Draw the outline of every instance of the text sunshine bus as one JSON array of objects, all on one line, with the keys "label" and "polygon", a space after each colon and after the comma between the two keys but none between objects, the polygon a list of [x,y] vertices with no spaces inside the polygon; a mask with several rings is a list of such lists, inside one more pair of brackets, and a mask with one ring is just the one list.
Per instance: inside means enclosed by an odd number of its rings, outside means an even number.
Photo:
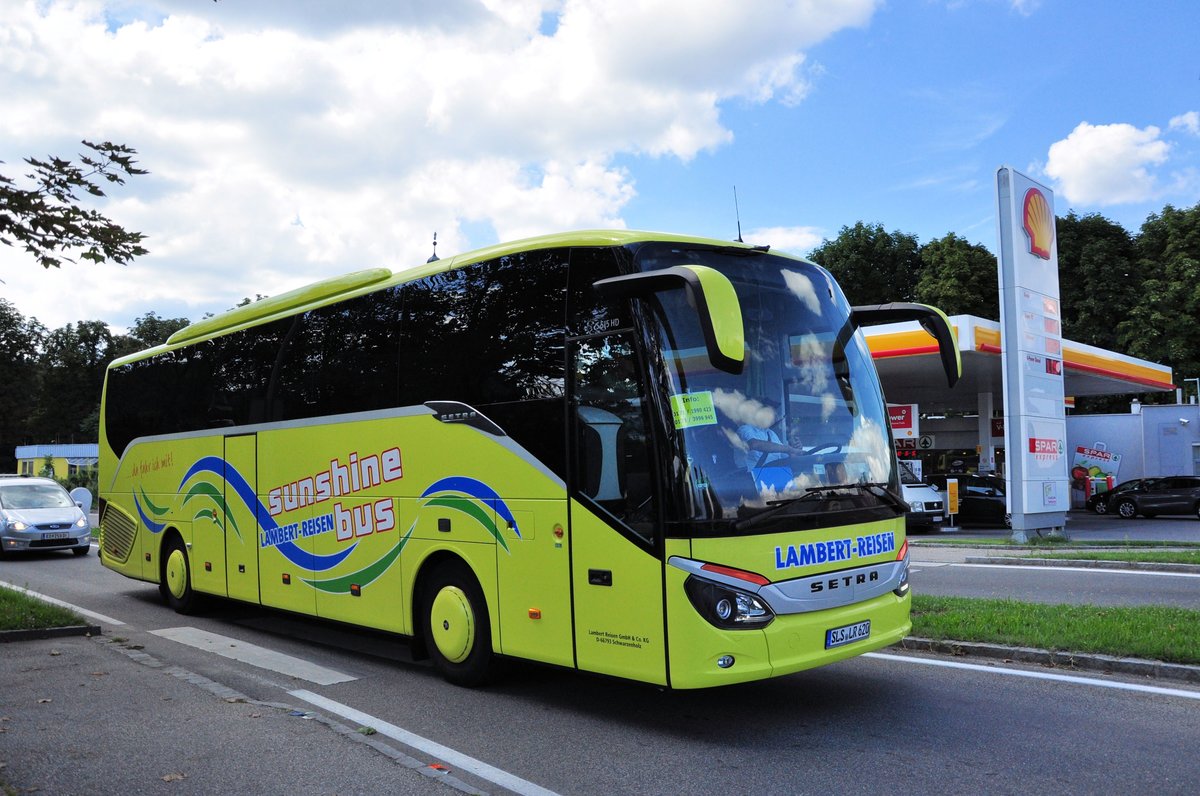
[{"label": "text sunshine bus", "polygon": [[952,384],[959,374],[958,351],[944,314],[918,304],[850,308],[830,273],[805,260],[745,244],[616,230],[555,235],[492,247],[396,273],[383,268],[358,272],[246,305],[179,330],[163,345],[114,361],[107,374],[101,415],[100,560],[113,571],[156,584],[176,611],[192,611],[201,595],[215,595],[409,636],[416,655],[428,655],[447,679],[468,686],[484,681],[494,655],[516,657],[677,688],[699,688],[788,674],[895,643],[911,629],[905,518],[885,401],[861,325],[916,319],[932,335]]}]

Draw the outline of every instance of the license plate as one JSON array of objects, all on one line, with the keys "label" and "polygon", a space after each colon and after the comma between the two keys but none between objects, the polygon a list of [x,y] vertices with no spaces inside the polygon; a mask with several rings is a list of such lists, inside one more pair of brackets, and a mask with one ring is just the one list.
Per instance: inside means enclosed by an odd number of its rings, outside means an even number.
[{"label": "license plate", "polygon": [[56,540],[69,538],[70,534],[66,532],[51,532],[47,533],[42,533],[42,540]]},{"label": "license plate", "polygon": [[861,622],[827,630],[826,635],[825,648],[827,649],[851,643],[869,637],[870,633],[870,619]]}]

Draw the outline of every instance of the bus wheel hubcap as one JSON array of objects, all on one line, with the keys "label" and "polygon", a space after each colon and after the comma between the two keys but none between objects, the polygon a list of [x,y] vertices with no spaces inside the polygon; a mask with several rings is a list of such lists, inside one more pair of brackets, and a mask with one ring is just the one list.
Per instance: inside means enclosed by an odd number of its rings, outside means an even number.
[{"label": "bus wheel hubcap", "polygon": [[182,551],[176,549],[171,552],[166,563],[166,578],[169,591],[176,599],[182,599],[186,591],[187,582],[186,565]]},{"label": "bus wheel hubcap", "polygon": [[446,586],[437,593],[431,607],[431,627],[434,642],[440,654],[448,661],[461,664],[469,655],[474,641],[474,617],[467,595],[458,586]]}]

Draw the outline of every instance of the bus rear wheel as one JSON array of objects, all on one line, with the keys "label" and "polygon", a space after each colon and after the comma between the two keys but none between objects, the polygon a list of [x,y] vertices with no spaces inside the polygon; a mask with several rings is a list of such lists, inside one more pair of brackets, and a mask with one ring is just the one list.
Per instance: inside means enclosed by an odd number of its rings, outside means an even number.
[{"label": "bus rear wheel", "polygon": [[475,687],[486,683],[491,670],[492,656],[489,618],[482,590],[470,569],[458,560],[440,563],[424,583],[421,602],[421,616],[423,636],[434,665],[448,682],[465,687]]},{"label": "bus rear wheel", "polygon": [[159,588],[166,603],[178,613],[187,614],[194,612],[198,599],[192,588],[190,573],[190,564],[185,545],[178,536],[173,536],[164,546],[162,570]]}]

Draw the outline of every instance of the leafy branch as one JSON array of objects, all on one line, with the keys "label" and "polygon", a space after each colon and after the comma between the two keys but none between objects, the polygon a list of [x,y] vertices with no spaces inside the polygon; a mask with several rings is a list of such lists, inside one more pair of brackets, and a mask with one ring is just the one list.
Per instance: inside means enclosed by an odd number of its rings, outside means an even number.
[{"label": "leafy branch", "polygon": [[0,244],[20,246],[45,268],[60,267],[63,261],[76,262],[68,253],[83,250],[76,256],[98,263],[110,260],[118,264],[126,264],[134,258],[148,253],[141,243],[145,238],[143,234],[126,230],[95,210],[80,207],[78,196],[81,192],[94,197],[104,197],[103,183],[123,185],[126,178],[149,173],[135,164],[136,149],[109,142],[95,144],[85,140],[83,144],[92,153],[80,154],[79,164],[52,155],[47,160],[24,158],[34,172],[24,175],[35,187],[28,189],[19,187],[12,179],[0,173]]}]

